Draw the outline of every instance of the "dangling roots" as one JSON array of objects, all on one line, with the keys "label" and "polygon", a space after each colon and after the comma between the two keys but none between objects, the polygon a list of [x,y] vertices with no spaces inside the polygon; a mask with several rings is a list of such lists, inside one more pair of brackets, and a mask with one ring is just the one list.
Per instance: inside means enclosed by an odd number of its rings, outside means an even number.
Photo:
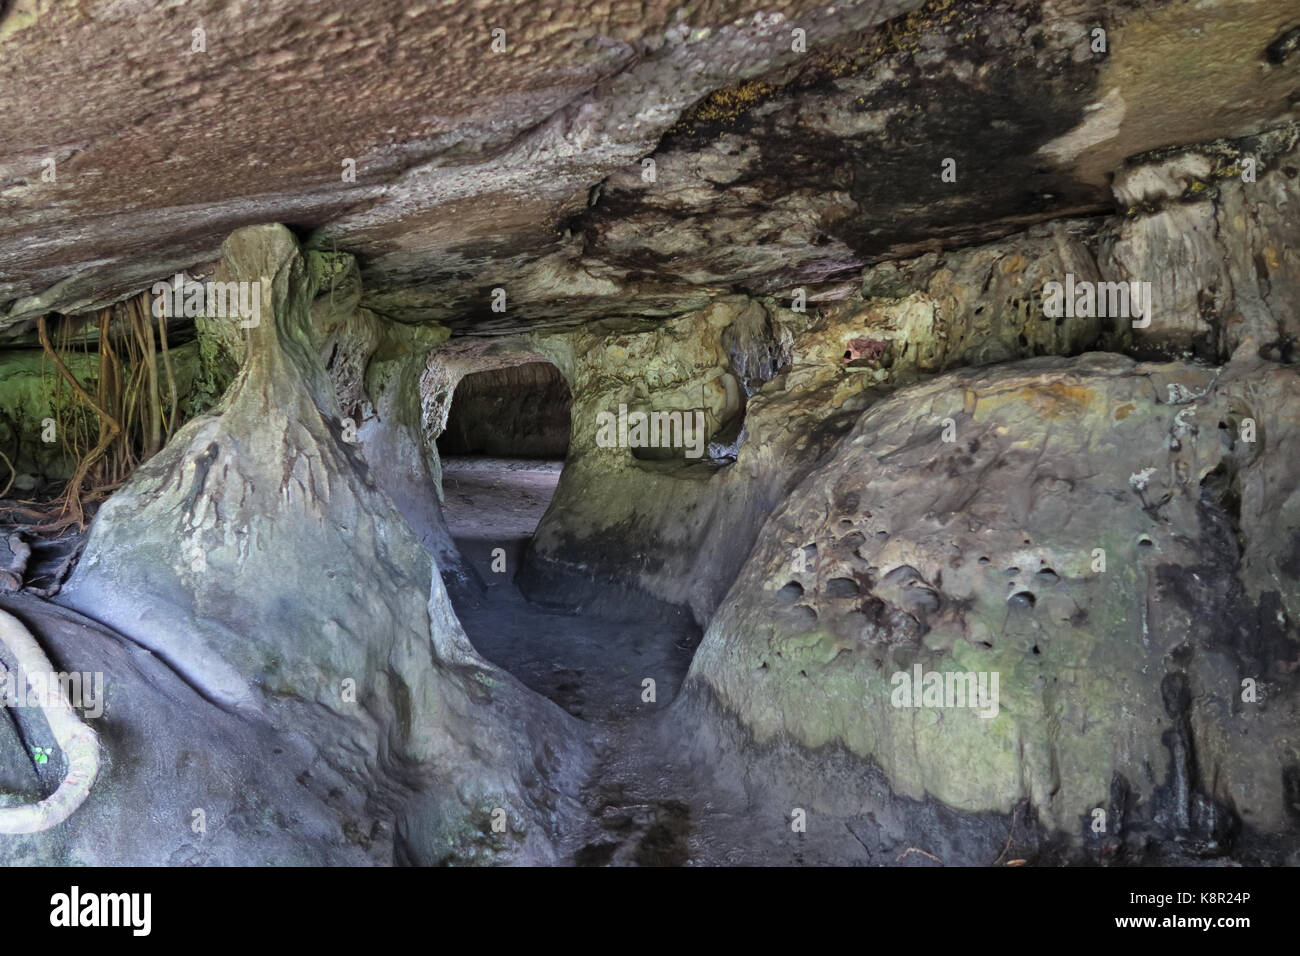
[{"label": "dangling roots", "polygon": [[[34,519],[31,530],[44,534],[57,533],[70,527],[85,528],[87,507],[97,504],[127,479],[136,467],[161,449],[181,424],[177,388],[168,346],[165,319],[154,324],[147,292],[98,313],[98,370],[93,396],[77,379],[63,358],[74,349],[70,341],[77,320],[63,318],[52,343],[45,316],[38,319],[37,330],[42,348],[71,397],[56,408],[56,431],[62,444],[77,464],[62,494],[51,503],[23,502],[23,507],[7,509],[10,516]],[[5,457],[11,476],[5,490],[12,484],[14,465]],[[85,411],[93,412],[94,420],[89,421]],[[97,429],[92,445],[91,428]]]}]

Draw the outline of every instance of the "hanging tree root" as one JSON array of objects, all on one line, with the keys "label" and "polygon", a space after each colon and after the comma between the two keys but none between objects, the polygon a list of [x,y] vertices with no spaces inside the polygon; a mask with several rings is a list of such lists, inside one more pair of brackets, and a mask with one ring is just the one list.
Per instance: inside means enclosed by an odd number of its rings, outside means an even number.
[{"label": "hanging tree root", "polygon": [[[41,690],[41,710],[58,745],[65,755],[68,769],[64,779],[54,793],[38,803],[9,808],[0,808],[0,834],[29,834],[47,830],[64,821],[79,808],[89,794],[99,770],[99,745],[97,735],[75,713],[60,682],[45,680],[46,687],[42,689],[33,684],[32,691]],[[0,610],[0,640],[15,658],[18,673],[30,681],[34,675],[50,675],[53,669],[47,657],[25,626],[10,614]]]},{"label": "hanging tree root", "polygon": [[29,500],[17,501],[0,508],[0,522],[45,537],[57,537],[70,528],[84,529],[86,513],[89,509],[96,507],[109,497],[124,481],[116,481],[110,484],[98,485],[80,494],[81,518],[64,511],[63,496],[48,502]]},{"label": "hanging tree root", "polygon": [[176,432],[183,417],[179,408],[179,391],[171,359],[165,318],[159,319],[156,335],[147,294],[98,312],[98,372],[93,387],[94,395],[79,383],[61,356],[69,350],[70,322],[64,320],[51,343],[45,317],[38,318],[37,331],[43,349],[62,383],[69,387],[76,402],[92,411],[99,425],[96,444],[86,452],[81,441],[80,425],[74,417],[67,431],[60,428],[65,447],[78,463],[61,496],[52,503],[58,512],[51,518],[51,507],[20,510],[24,517],[45,519],[33,528],[45,533],[86,525],[86,507],[101,500],[123,483],[140,463],[155,455]]},{"label": "hanging tree root", "polygon": [[[84,527],[85,519],[81,491],[81,486],[93,466],[105,453],[122,430],[117,420],[100,406],[80,385],[50,343],[43,314],[37,321],[38,336],[44,350],[59,373],[77,396],[95,412],[103,426],[98,444],[80,461],[64,493],[61,513],[79,527]],[[102,330],[107,328],[101,323]]]}]

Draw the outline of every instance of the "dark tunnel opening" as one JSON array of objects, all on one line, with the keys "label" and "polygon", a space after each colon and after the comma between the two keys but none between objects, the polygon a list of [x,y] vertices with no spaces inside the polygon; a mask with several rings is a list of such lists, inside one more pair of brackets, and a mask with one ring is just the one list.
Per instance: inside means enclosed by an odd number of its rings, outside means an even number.
[{"label": "dark tunnel opening", "polygon": [[685,615],[628,620],[611,618],[609,606],[556,608],[532,603],[515,581],[526,560],[532,540],[557,491],[569,446],[571,394],[560,369],[545,360],[464,375],[453,392],[446,427],[437,440],[443,478],[443,514],[460,554],[477,572],[484,585],[480,593],[453,594],[454,609],[476,651],[576,717],[601,723],[622,723],[644,710],[641,681],[652,674],[657,681],[659,699],[671,701],[682,681],[702,633]]},{"label": "dark tunnel opening", "polygon": [[475,372],[465,376],[456,387],[446,427],[437,440],[439,455],[444,458],[475,456],[563,460],[568,448],[571,400],[569,388],[558,368],[551,363],[539,361],[515,366]]}]

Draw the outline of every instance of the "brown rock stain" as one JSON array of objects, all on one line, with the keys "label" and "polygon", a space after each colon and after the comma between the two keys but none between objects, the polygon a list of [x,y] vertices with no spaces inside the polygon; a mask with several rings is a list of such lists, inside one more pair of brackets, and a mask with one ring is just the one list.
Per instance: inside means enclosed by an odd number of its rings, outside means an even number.
[{"label": "brown rock stain", "polygon": [[1055,418],[1084,414],[1097,395],[1093,389],[1059,382],[1055,382],[1040,387],[1022,389],[1016,394],[1034,411],[1046,418]]}]

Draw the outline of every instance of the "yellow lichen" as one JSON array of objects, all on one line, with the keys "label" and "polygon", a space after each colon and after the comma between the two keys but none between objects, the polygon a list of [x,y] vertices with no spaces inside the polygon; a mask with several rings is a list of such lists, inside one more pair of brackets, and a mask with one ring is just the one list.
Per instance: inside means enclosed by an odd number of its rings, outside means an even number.
[{"label": "yellow lichen", "polygon": [[758,79],[738,86],[715,91],[698,104],[677,126],[682,126],[689,122],[701,122],[732,123],[749,110],[772,95],[777,88]]}]

